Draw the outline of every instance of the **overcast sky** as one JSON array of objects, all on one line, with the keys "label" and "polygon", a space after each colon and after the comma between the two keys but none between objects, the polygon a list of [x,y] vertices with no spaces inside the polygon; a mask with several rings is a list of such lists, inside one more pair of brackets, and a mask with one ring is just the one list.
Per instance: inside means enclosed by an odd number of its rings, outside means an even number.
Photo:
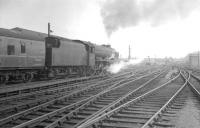
[{"label": "overcast sky", "polygon": [[0,28],[11,28],[18,27],[47,33],[47,23],[50,22],[52,27],[53,34],[70,38],[84,40],[99,44],[110,44],[119,51],[122,56],[126,57],[128,53],[128,46],[130,43],[132,50],[132,56],[141,57],[148,57],[146,56],[155,57],[184,57],[187,53],[200,50],[200,0],[0,0]]}]

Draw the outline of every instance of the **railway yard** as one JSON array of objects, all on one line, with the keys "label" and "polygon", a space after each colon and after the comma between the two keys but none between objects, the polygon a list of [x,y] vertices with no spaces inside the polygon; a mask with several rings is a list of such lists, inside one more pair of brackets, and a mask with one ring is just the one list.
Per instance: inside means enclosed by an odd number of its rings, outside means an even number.
[{"label": "railway yard", "polygon": [[0,88],[0,128],[164,128],[169,127],[186,128],[198,128],[200,125],[200,112],[199,108],[200,102],[200,80],[199,73],[185,68],[181,68],[173,66],[145,65],[133,66],[112,75],[100,75],[76,78],[34,82],[9,85],[2,85]]},{"label": "railway yard", "polygon": [[200,128],[200,40],[199,36],[200,30],[200,0],[85,0],[0,0],[0,128]]}]

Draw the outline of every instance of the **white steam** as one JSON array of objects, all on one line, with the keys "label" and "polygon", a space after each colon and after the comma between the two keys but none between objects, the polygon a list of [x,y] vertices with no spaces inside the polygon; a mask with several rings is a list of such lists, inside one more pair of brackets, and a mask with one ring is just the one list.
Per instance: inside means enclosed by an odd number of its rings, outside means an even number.
[{"label": "white steam", "polygon": [[141,59],[136,59],[136,60],[122,61],[120,61],[116,63],[112,64],[108,67],[107,71],[114,74],[117,73],[123,69],[127,68],[128,66],[135,65],[141,62],[143,60]]}]

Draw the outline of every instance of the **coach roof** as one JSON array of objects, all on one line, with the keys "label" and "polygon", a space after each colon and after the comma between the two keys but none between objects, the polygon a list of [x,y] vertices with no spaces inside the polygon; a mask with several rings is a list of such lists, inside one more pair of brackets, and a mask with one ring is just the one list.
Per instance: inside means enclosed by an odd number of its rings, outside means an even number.
[{"label": "coach roof", "polygon": [[[0,28],[0,36],[12,37],[15,38],[26,39],[30,40],[43,41],[46,39],[44,38],[48,36],[48,35],[44,33],[34,31],[21,28],[17,27],[16,28],[10,29],[8,29]],[[73,40],[57,36],[53,35],[50,36],[58,38],[62,40],[72,41],[76,43],[80,43],[86,45],[92,45],[92,43],[84,41],[78,40]]]}]

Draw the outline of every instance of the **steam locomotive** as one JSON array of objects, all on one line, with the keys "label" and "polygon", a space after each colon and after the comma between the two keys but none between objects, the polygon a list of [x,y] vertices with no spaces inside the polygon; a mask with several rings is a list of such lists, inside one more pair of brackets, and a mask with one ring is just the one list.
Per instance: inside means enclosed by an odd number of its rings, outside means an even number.
[{"label": "steam locomotive", "polygon": [[8,81],[23,80],[24,82],[32,80],[34,78],[52,77],[60,75],[70,76],[71,75],[77,75],[82,76],[94,74],[100,72],[113,61],[118,58],[118,53],[114,49],[107,45],[98,45],[88,42],[80,40],[73,40],[57,36],[48,36],[47,34],[20,28],[6,29],[0,28],[0,83],[4,83]]}]

